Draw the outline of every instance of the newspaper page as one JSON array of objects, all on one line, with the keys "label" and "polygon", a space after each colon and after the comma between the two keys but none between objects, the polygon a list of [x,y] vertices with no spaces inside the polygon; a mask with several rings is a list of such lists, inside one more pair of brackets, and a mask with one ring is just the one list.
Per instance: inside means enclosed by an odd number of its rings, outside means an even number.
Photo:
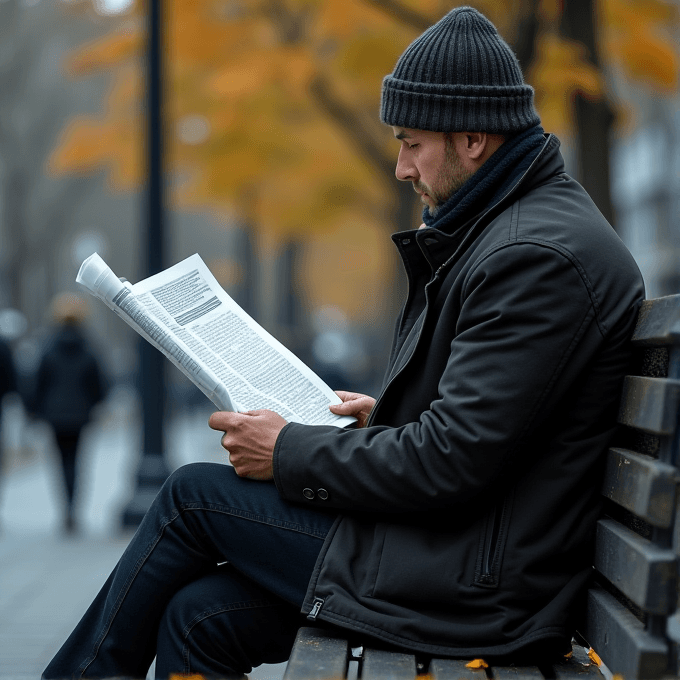
[{"label": "newspaper page", "polygon": [[94,253],[82,263],[76,281],[101,300],[171,360],[220,410],[241,411],[267,409],[277,412],[286,420],[305,424],[347,426],[356,422],[355,418],[338,416],[330,412],[328,405],[342,403],[338,396],[308,367],[245,312],[221,287],[198,254],[192,256],[158,274],[132,285],[119,279],[98,254]]}]

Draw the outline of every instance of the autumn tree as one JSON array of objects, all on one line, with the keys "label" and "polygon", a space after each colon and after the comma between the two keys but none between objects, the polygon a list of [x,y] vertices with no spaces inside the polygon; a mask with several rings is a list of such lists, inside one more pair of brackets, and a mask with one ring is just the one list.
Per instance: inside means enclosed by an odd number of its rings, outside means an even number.
[{"label": "autumn tree", "polygon": [[[4,303],[27,313],[32,326],[41,321],[42,312],[56,288],[55,264],[59,246],[81,201],[92,189],[92,183],[87,177],[63,177],[56,182],[45,177],[44,168],[61,128],[73,109],[73,95],[64,86],[60,76],[58,55],[97,33],[97,29],[82,17],[67,17],[51,1],[37,5],[16,0],[6,0],[0,4],[0,183],[0,219],[3,239],[2,282],[6,296]],[[54,247],[45,249],[46,236]]]},{"label": "autumn tree", "polygon": [[[393,178],[396,149],[390,132],[376,120],[381,80],[414,37],[450,9],[449,3],[433,0],[247,0],[224,3],[201,0],[166,3],[168,74],[168,165],[173,181],[176,206],[213,205],[235,210],[274,242],[342,233],[345,241],[361,243],[362,235],[373,235],[378,224],[392,231],[417,225],[417,208],[411,188]],[[622,108],[609,97],[608,77],[615,68],[663,93],[676,89],[677,55],[664,27],[678,15],[675,7],[661,0],[491,0],[471,3],[487,14],[514,48],[537,93],[537,105],[546,128],[574,141],[580,178],[605,214],[612,216],[608,174],[610,130]],[[143,90],[139,62],[144,44],[143,7],[139,3],[121,18],[111,35],[76,52],[69,65],[75,75],[106,69],[112,71],[112,88],[102,118],[72,120],[52,161],[59,172],[81,172],[107,165],[113,186],[130,188],[142,181],[140,118]],[[366,289],[380,285],[366,270],[362,276],[342,278],[348,285],[343,304],[356,311]],[[384,277],[388,265],[383,262],[371,272]]]}]

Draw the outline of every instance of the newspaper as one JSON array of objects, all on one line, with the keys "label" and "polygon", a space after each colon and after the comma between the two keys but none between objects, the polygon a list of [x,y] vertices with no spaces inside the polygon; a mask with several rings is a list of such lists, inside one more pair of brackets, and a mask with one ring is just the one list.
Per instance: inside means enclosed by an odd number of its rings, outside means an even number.
[{"label": "newspaper", "polygon": [[346,426],[355,423],[356,418],[332,414],[328,407],[342,401],[314,372],[248,315],[220,286],[199,255],[195,254],[170,268],[133,285],[117,277],[98,254],[94,253],[82,263],[76,281],[102,301],[175,364],[220,410],[241,411],[267,409],[278,412],[285,420],[304,424]]}]

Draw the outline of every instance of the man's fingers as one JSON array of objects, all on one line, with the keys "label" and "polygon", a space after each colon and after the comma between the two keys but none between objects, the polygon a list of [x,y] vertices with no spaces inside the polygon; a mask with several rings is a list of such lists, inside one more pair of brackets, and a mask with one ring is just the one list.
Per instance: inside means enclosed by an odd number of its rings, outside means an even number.
[{"label": "man's fingers", "polygon": [[234,414],[230,412],[224,411],[215,412],[209,417],[208,424],[211,429],[224,431],[229,424],[233,422],[232,418]]},{"label": "man's fingers", "polygon": [[335,394],[344,402],[350,401],[354,399],[358,396],[358,394],[340,390],[335,390]]}]

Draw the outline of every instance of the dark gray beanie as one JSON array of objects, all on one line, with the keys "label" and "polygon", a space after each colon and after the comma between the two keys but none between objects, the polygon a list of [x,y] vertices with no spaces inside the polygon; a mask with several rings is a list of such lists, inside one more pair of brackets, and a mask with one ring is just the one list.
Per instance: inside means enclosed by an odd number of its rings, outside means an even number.
[{"label": "dark gray beanie", "polygon": [[481,13],[469,6],[454,9],[427,30],[409,46],[399,59],[393,73],[383,78],[381,120],[388,125],[407,128],[444,132],[480,131],[491,133],[508,134],[520,132],[541,122],[533,104],[534,89],[525,83],[517,59],[509,46],[499,35],[494,25]]}]

